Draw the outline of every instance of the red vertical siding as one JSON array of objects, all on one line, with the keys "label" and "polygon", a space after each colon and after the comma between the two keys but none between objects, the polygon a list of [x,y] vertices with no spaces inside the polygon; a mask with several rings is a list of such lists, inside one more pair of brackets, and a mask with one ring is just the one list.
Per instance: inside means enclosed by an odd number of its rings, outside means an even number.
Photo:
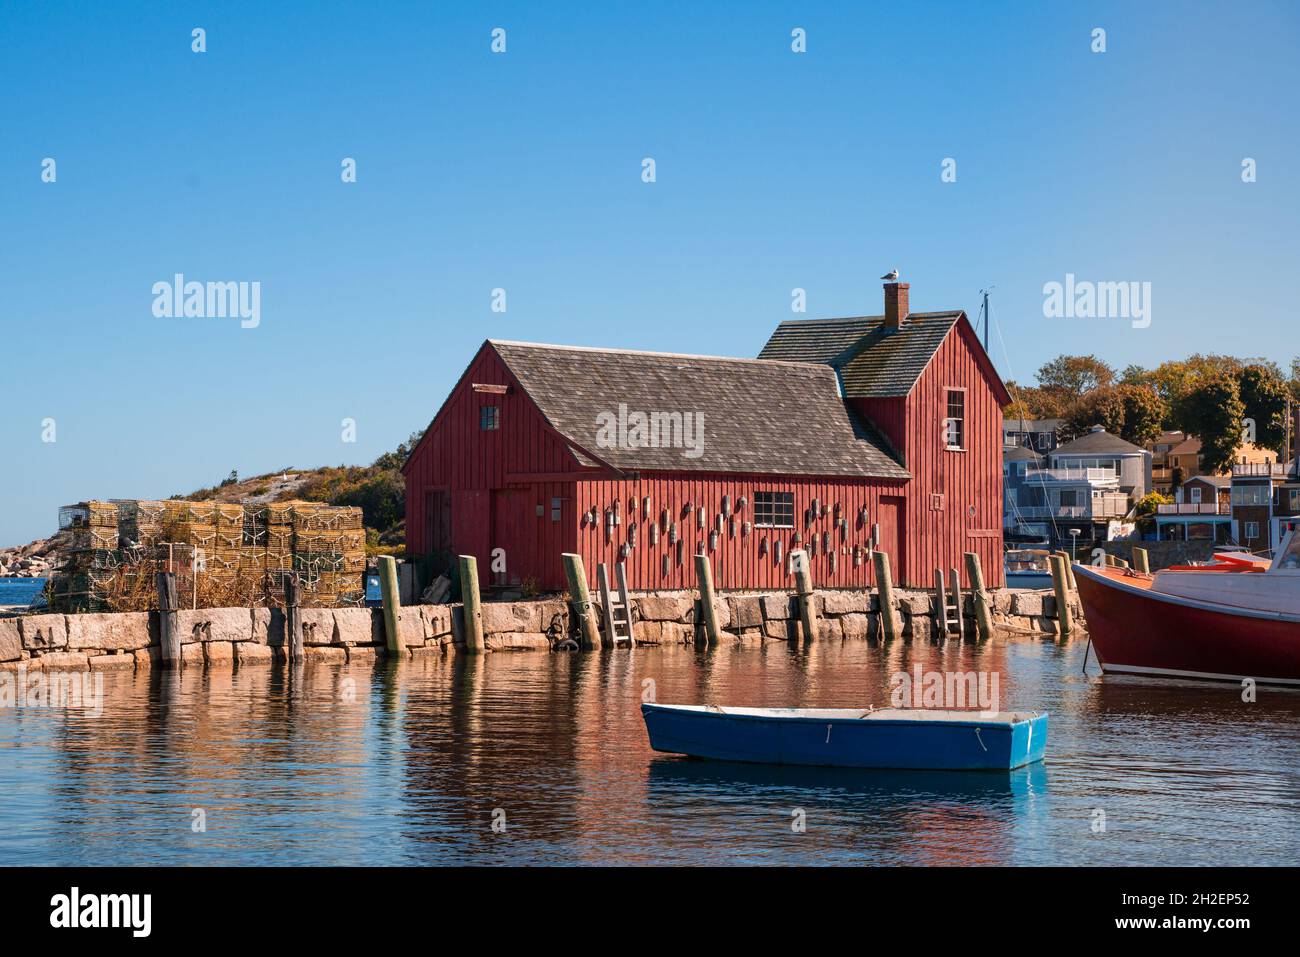
[{"label": "red vertical siding", "polygon": [[[1003,583],[1002,409],[997,395],[977,357],[980,346],[967,321],[959,319],[906,400],[905,464],[913,479],[908,483],[907,544],[907,582],[917,587],[932,586],[934,568],[958,568],[965,588],[970,585],[964,570],[964,552],[979,554],[987,586],[996,587]],[[947,416],[947,389],[966,389],[966,452],[946,451],[943,424]]]},{"label": "red vertical siding", "polygon": [[848,400],[855,411],[875,425],[897,453],[901,454],[906,441],[907,401],[903,396],[895,398],[856,398]]},{"label": "red vertical siding", "polygon": [[[452,550],[459,554],[474,554],[479,560],[480,581],[485,585],[495,581],[490,563],[492,549],[505,548],[506,582],[513,583],[535,577],[542,588],[559,590],[564,584],[560,555],[575,548],[572,481],[554,479],[557,475],[581,473],[579,465],[563,441],[552,432],[531,399],[523,393],[493,349],[485,344],[471,363],[405,467],[407,552],[417,556],[428,550],[425,520],[425,490],[446,489],[451,495]],[[500,429],[480,430],[480,407],[499,406]],[[475,383],[510,387],[504,395],[472,391]],[[551,522],[551,498],[562,498],[564,512],[560,522]],[[544,514],[535,514],[540,503]]]},{"label": "red vertical siding", "polygon": [[[786,589],[792,586],[787,560],[791,547],[808,548],[811,535],[818,536],[816,552],[810,558],[814,582],[820,587],[863,588],[874,583],[869,557],[854,566],[854,546],[868,546],[873,525],[878,521],[881,497],[901,495],[902,483],[873,480],[797,478],[748,475],[684,473],[643,473],[639,479],[582,480],[576,485],[579,522],[584,511],[595,507],[598,519],[579,528],[577,549],[593,582],[597,563],[611,564],[620,560],[620,547],[630,542],[630,528],[636,527],[637,545],[627,548],[627,577],[632,590],[695,588],[694,556],[702,543],[712,562],[715,582],[719,589],[765,588]],[[752,528],[746,536],[742,525],[753,522],[755,491],[793,492],[795,510],[794,529]],[[710,548],[709,532],[716,530],[724,496],[729,496],[735,524],[725,519],[715,548]],[[677,528],[682,550],[671,544],[661,522],[664,510]],[[605,512],[618,500],[622,523],[606,534]],[[804,519],[813,499],[830,511],[806,523]],[[822,540],[826,532],[837,555],[834,573]],[[847,523],[843,530],[836,529],[836,504]],[[659,524],[658,542],[651,543],[650,524]],[[706,514],[706,528],[699,529],[697,515],[702,508]],[[775,559],[775,542],[782,542],[782,560]],[[669,571],[665,576],[662,564],[664,554],[670,557]],[[650,498],[649,519],[644,517],[644,499]],[[637,502],[636,515],[629,515],[629,501]],[[859,520],[862,507],[868,509],[865,522]],[[688,502],[694,511],[683,515]]]}]

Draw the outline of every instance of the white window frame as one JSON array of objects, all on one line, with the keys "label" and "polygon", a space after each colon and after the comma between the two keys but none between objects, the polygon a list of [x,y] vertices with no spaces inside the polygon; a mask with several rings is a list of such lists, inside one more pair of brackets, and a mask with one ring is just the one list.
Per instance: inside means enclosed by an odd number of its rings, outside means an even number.
[{"label": "white window frame", "polygon": [[[754,494],[754,527],[779,529],[794,528],[794,492],[770,490],[756,490]],[[788,522],[784,521],[788,512]]]},{"label": "white window frame", "polygon": [[[959,387],[945,387],[945,404],[944,433],[945,451],[966,451],[965,440],[967,436],[967,390]],[[952,400],[954,395],[960,396],[960,416],[952,416]]]}]

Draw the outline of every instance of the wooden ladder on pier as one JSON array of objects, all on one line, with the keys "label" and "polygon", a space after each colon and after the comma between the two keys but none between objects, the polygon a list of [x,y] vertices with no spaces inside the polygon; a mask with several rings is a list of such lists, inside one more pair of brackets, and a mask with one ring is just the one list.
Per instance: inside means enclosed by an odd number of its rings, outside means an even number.
[{"label": "wooden ladder on pier", "polygon": [[935,569],[936,595],[936,623],[941,633],[946,636],[954,631],[960,640],[964,635],[963,593],[961,589],[959,573],[956,569],[950,569],[950,589],[946,587],[943,569]]},{"label": "wooden ladder on pier", "polygon": [[630,647],[635,645],[633,625],[624,563],[620,562],[615,565],[617,580],[617,591],[611,590],[607,565],[603,563],[598,565],[598,581],[604,614],[605,639],[613,646],[625,641]]}]

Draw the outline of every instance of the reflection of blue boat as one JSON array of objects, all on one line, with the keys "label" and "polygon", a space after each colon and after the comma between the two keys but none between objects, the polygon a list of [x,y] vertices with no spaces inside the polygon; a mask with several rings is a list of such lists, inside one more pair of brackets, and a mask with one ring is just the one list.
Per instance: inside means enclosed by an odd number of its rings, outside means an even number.
[{"label": "reflection of blue boat", "polygon": [[781,709],[645,704],[641,705],[652,749],[660,751],[725,761],[840,767],[955,770],[1008,770],[1044,759],[1048,726],[1046,713],[900,709]]},{"label": "reflection of blue boat", "polygon": [[1042,761],[1013,770],[1002,769],[953,774],[945,770],[921,769],[864,769],[783,765],[660,757],[649,762],[648,777],[651,788],[679,794],[715,792],[735,796],[749,795],[766,801],[772,793],[815,792],[826,802],[859,809],[866,806],[896,807],[908,801],[926,802],[929,798],[960,799],[984,804],[1019,799],[1047,791],[1046,767]]}]

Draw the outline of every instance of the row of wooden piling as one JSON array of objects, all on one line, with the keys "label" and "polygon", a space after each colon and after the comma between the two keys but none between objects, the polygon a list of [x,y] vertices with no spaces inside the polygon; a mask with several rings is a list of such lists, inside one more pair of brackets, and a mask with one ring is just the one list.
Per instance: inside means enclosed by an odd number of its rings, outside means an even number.
[{"label": "row of wooden piling", "polygon": [[[600,633],[587,583],[587,577],[581,555],[565,552],[562,557],[571,606],[577,627],[579,649],[598,650],[601,646]],[[459,556],[459,563],[467,653],[482,653],[485,649],[476,559],[472,556]],[[820,624],[810,566],[802,550],[790,554],[800,621],[805,636],[816,636]],[[717,614],[717,598],[709,555],[695,555],[695,564],[705,640],[711,646],[721,643],[723,633]],[[894,587],[888,553],[877,551],[873,554],[884,640],[893,641],[902,634],[902,626],[894,601]],[[395,561],[388,556],[379,559],[387,643],[390,651],[400,651],[397,619],[399,603]],[[977,633],[981,641],[989,638],[993,631],[991,605],[986,589],[979,555],[967,552],[965,559],[967,572],[973,587],[973,600]],[[956,568],[950,572],[956,599],[956,616],[959,634],[964,630],[964,600]],[[940,602],[946,601],[941,571],[938,575]],[[942,620],[947,621],[946,606],[940,608]]]},{"label": "row of wooden piling", "polygon": [[[598,650],[602,644],[581,555],[565,552],[563,562],[581,650]],[[466,653],[483,653],[486,649],[476,557],[459,555],[459,563]],[[178,596],[174,573],[158,573],[161,657],[164,668],[180,663],[182,639],[177,626]],[[400,600],[396,562],[391,556],[381,556],[378,563],[387,649],[394,653],[402,650],[399,628]],[[894,600],[894,588],[889,554],[877,550],[873,555],[884,640],[895,641],[903,631]],[[820,625],[810,568],[804,552],[796,551],[790,555],[803,635],[816,636]],[[694,556],[706,642],[710,645],[720,644],[723,635],[716,609],[716,594],[709,555]],[[968,553],[964,556],[971,587],[977,634],[981,641],[990,637],[993,629],[991,607],[978,554]],[[297,576],[288,575],[284,584],[287,658],[299,662],[305,657]],[[1063,634],[1069,634],[1070,618],[1066,589],[1072,590],[1073,582],[1063,552],[1053,557],[1053,574]],[[949,630],[948,604],[943,572],[936,568],[937,618],[945,636]],[[955,606],[957,634],[964,634],[964,598],[956,568],[949,571]],[[1135,548],[1135,558],[1141,555],[1140,568],[1146,570],[1145,552]]]},{"label": "row of wooden piling", "polygon": [[[1059,632],[1064,637],[1073,633],[1073,614],[1069,599],[1071,595],[1077,594],[1077,584],[1073,570],[1071,557],[1063,550],[1050,555],[1051,570],[1057,609]],[[1134,547],[1133,551],[1134,565],[1138,571],[1149,574],[1149,556],[1145,549]],[[1105,559],[1108,566],[1124,568],[1130,568],[1129,563],[1108,554]]]},{"label": "row of wooden piling", "polygon": [[[1068,636],[1073,632],[1073,615],[1069,599],[1072,594],[1077,594],[1077,585],[1070,556],[1064,550],[1053,554],[1050,559],[1054,591],[1056,599],[1059,631],[1063,637]],[[1132,550],[1133,563],[1131,568],[1143,574],[1150,574],[1149,554],[1145,549],[1135,546]],[[1123,560],[1107,554],[1104,560],[1109,567],[1129,569],[1131,565]]]}]

